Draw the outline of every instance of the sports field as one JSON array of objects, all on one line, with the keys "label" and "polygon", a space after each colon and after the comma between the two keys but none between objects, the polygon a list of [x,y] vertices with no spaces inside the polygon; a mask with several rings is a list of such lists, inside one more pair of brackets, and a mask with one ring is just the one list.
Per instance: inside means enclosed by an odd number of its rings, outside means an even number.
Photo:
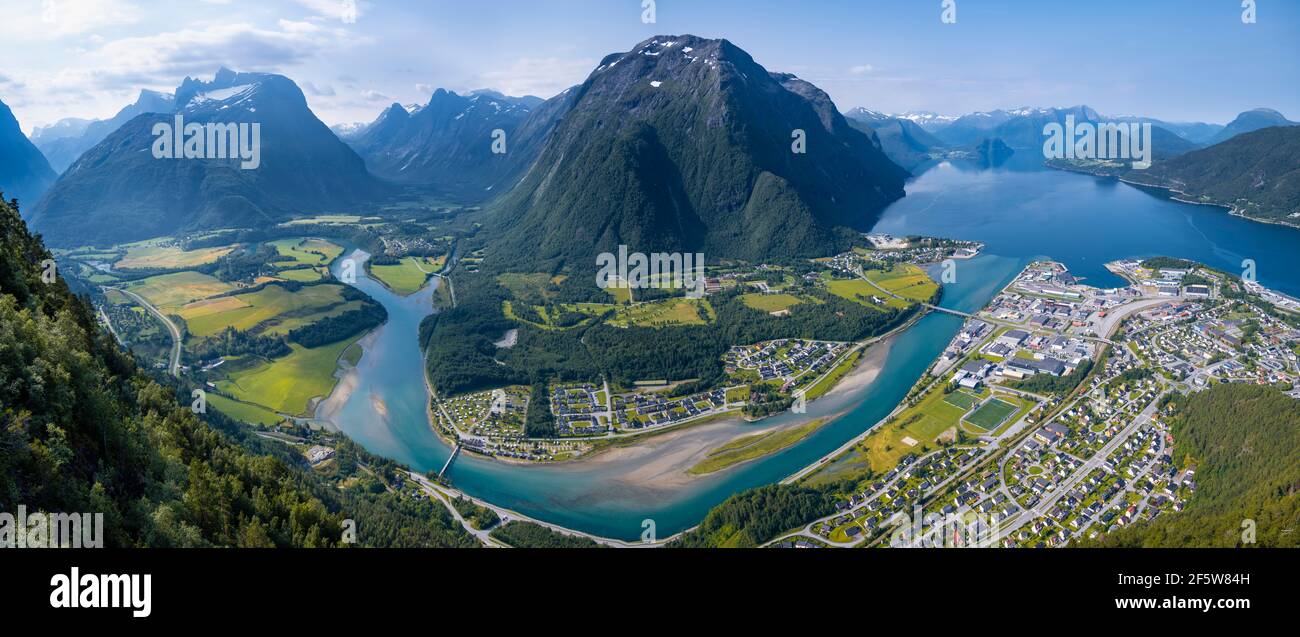
[{"label": "sports field", "polygon": [[994,429],[1001,425],[1013,414],[1017,411],[1018,407],[1013,404],[997,398],[993,398],[984,403],[973,413],[966,417],[965,421],[986,431]]},{"label": "sports field", "polygon": [[962,409],[968,410],[975,406],[980,401],[978,397],[963,391],[958,390],[951,393],[944,397],[944,402]]}]

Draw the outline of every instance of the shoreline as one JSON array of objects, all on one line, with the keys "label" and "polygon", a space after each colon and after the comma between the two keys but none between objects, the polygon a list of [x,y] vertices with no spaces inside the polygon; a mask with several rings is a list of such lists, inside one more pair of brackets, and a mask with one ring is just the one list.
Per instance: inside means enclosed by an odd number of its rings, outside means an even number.
[{"label": "shoreline", "polygon": [[1126,178],[1120,175],[1112,175],[1098,174],[1085,169],[1066,165],[1058,165],[1045,161],[1043,165],[1061,171],[1089,176],[1102,179],[1112,179],[1134,187],[1156,189],[1166,192],[1170,200],[1185,204],[1217,207],[1225,209],[1229,215],[1254,222],[1287,227],[1300,230],[1300,223],[1280,219],[1276,220],[1249,215],[1236,205],[1211,201],[1198,201],[1190,199],[1194,195],[1170,186],[1145,183]]}]

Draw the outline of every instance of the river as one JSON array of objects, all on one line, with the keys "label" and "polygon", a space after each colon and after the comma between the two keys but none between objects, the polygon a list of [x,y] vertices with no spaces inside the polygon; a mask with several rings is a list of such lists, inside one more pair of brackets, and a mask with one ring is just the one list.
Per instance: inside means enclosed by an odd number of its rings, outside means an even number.
[{"label": "river", "polygon": [[[942,306],[967,311],[978,310],[1034,257],[1048,256],[1061,261],[1093,285],[1116,286],[1124,283],[1102,267],[1109,260],[1160,254],[1188,258],[1236,272],[1245,258],[1255,259],[1260,283],[1300,296],[1300,231],[1232,217],[1220,208],[1182,204],[1121,183],[1043,168],[1039,157],[1017,156],[998,168],[978,169],[960,163],[940,162],[929,166],[908,184],[908,195],[885,210],[874,231],[901,234],[924,234],[986,242],[984,255],[958,263],[956,283],[945,286]],[[700,523],[708,510],[738,491],[780,480],[836,448],[886,416],[952,338],[962,319],[933,312],[893,339],[876,378],[851,390],[834,392],[810,404],[806,415],[785,414],[756,425],[730,420],[692,428],[651,449],[614,453],[596,460],[554,465],[511,465],[462,453],[448,472],[454,486],[474,496],[542,520],[605,537],[631,540],[641,537],[644,520],[652,520],[660,538]],[[431,430],[417,333],[420,320],[431,311],[432,286],[403,299],[360,273],[356,286],[387,307],[390,321],[362,341],[366,352],[323,411],[344,432],[371,451],[398,460],[421,472],[441,468],[451,450]],[[705,477],[691,478],[650,469],[665,455],[702,454],[702,446],[764,427],[828,415],[839,416],[807,439],[779,453]]]}]

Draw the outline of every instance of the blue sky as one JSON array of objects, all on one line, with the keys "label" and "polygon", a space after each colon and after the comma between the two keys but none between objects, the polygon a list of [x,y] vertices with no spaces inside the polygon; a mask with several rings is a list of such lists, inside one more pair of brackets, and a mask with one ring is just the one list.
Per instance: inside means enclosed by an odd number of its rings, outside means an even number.
[{"label": "blue sky", "polygon": [[859,105],[881,111],[930,110],[951,115],[1007,107],[1087,104],[1108,115],[1142,114],[1166,119],[1226,122],[1243,110],[1266,105],[1300,120],[1300,1],[1256,0],[1256,23],[1242,23],[1242,0],[956,0],[956,24],[941,22],[942,0],[656,0],[656,24],[642,23],[642,0],[354,0],[355,16],[346,0],[5,0],[5,20],[0,23],[0,98],[12,107],[26,130],[67,117],[109,117],[143,88],[170,91],[187,75],[210,77],[218,66],[283,73],[301,84],[314,111],[329,124],[371,120],[391,101],[423,103],[437,86],[459,91],[482,88],[547,97],[583,80],[604,54],[625,50],[652,35],[689,33],[732,40],[769,69],[795,73],[825,89],[843,111]]}]

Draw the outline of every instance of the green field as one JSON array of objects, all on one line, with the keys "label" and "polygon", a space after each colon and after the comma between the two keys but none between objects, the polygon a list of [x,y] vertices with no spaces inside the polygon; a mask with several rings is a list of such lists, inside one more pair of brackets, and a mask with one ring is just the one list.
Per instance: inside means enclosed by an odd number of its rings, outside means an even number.
[{"label": "green field", "polygon": [[815,432],[827,422],[827,418],[820,418],[815,420],[792,427],[737,438],[711,451],[704,459],[688,470],[690,474],[699,475],[713,473],[744,462],[773,454],[797,443]]},{"label": "green field", "polygon": [[986,402],[972,414],[965,418],[966,422],[986,431],[994,429],[1001,425],[1009,417],[1018,410],[1018,406],[994,397]]},{"label": "green field", "polygon": [[301,282],[313,282],[321,280],[324,276],[320,269],[312,267],[302,267],[282,270],[277,273],[277,277],[285,280]]},{"label": "green field", "polygon": [[292,260],[293,264],[286,267],[317,266],[327,265],[343,253],[343,248],[331,242],[320,239],[282,239],[268,243],[276,248],[280,255]]},{"label": "green field", "polygon": [[126,286],[126,289],[139,295],[162,310],[174,310],[194,301],[204,299],[233,290],[233,286],[208,275],[190,271],[156,276],[132,282]]},{"label": "green field", "polygon": [[944,398],[944,402],[964,410],[968,410],[974,407],[978,403],[979,398],[969,393],[958,390],[949,394]]},{"label": "green field", "polygon": [[333,284],[324,284],[304,287],[296,292],[291,292],[278,285],[270,284],[258,291],[215,300],[221,311],[209,312],[209,302],[188,305],[181,309],[180,314],[186,321],[191,334],[198,337],[210,336],[230,327],[243,331],[286,314],[294,315],[282,319],[277,326],[287,330],[310,323],[323,318],[322,314],[343,303],[342,286]]},{"label": "green field", "polygon": [[242,422],[272,426],[276,425],[284,420],[281,416],[269,410],[259,406],[233,400],[218,394],[208,394],[207,399],[208,404],[229,417]]},{"label": "green field", "polygon": [[616,315],[607,323],[617,327],[640,326],[657,328],[681,325],[703,325],[713,321],[715,315],[711,305],[704,299],[673,298],[630,306],[620,309]]},{"label": "green field", "polygon": [[391,265],[369,265],[370,274],[396,293],[405,296],[418,291],[423,288],[429,277],[440,269],[444,258],[407,256],[403,258],[399,264]]},{"label": "green field", "polygon": [[830,279],[826,281],[827,290],[832,294],[872,309],[880,309],[879,305],[875,304],[870,300],[873,295],[879,298],[887,298],[880,291],[874,288],[866,281],[859,279]]},{"label": "green field", "polygon": [[[929,300],[937,290],[938,286],[925,272],[915,265],[907,264],[896,264],[889,271],[879,270],[869,270],[864,273],[867,278],[877,286],[889,292],[913,301],[924,302]],[[906,307],[907,303],[898,299],[890,298],[889,305],[897,307]]]},{"label": "green field", "polygon": [[292,354],[273,361],[262,361],[248,368],[231,373],[230,377],[217,383],[219,389],[241,401],[256,404],[280,413],[299,415],[306,413],[310,398],[327,396],[336,384],[334,375],[340,355],[359,339],[353,338],[317,348],[308,349],[296,344],[291,344]]},{"label": "green field", "polygon": [[801,298],[788,294],[769,294],[754,293],[742,295],[740,298],[745,305],[753,309],[770,313],[788,309],[803,302]]}]

